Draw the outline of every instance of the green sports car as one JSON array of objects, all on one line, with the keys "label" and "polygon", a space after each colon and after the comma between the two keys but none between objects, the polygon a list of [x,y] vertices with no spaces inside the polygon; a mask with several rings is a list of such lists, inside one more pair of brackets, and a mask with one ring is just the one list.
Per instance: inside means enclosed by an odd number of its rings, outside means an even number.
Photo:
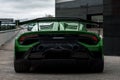
[{"label": "green sports car", "polygon": [[39,19],[35,19],[22,22],[18,22],[19,26],[23,25],[26,26],[27,24],[28,28],[27,27],[28,31],[20,35],[15,41],[15,47],[14,62],[14,66],[15,72],[21,73],[22,72],[29,72],[31,67],[35,65],[36,64],[41,66],[48,63],[51,64],[55,63],[54,64],[62,66],[62,65],[66,65],[73,64],[70,66],[78,66],[80,67],[84,65],[88,67],[88,69],[92,72],[103,72],[104,66],[103,46],[103,41],[99,34],[94,33],[90,32],[87,31],[86,26],[93,25],[98,25],[98,23],[90,21],[84,20],[77,18],[37,18]]}]

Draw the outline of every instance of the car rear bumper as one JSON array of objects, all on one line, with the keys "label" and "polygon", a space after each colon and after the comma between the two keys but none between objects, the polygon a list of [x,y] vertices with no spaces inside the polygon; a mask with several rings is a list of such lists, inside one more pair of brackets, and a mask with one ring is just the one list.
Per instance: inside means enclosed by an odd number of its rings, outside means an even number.
[{"label": "car rear bumper", "polygon": [[47,66],[52,67],[84,67],[82,68],[88,67],[92,64],[90,63],[95,61],[93,60],[79,59],[43,59],[39,60],[26,60],[30,63],[28,64],[31,64],[31,66],[40,66],[49,67]]},{"label": "car rear bumper", "polygon": [[[22,56],[23,57],[18,59],[23,59],[28,61],[30,64],[35,65],[43,65],[47,66],[45,65],[61,66],[80,66],[78,65],[82,66],[84,65],[88,66],[92,63],[90,62],[95,62],[93,61],[99,58],[95,58],[96,56],[95,54],[95,56],[84,46],[76,43],[74,44],[61,44],[54,46],[56,45],[52,46],[54,45],[51,46],[50,44],[48,45],[44,45],[46,44],[42,45],[38,44],[39,45],[34,46],[29,50],[22,55]],[[98,53],[93,53],[96,54]]]}]

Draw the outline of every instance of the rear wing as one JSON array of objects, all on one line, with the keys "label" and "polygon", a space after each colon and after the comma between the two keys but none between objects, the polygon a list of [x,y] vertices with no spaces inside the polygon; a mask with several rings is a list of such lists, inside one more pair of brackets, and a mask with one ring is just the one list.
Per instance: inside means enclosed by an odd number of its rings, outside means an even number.
[{"label": "rear wing", "polygon": [[97,22],[89,21],[91,20],[86,20],[78,18],[74,18],[62,17],[53,17],[49,18],[38,18],[30,20],[25,21],[21,21],[21,23],[18,19],[16,22],[16,25],[21,25],[28,24],[36,22],[49,21],[78,21],[85,24],[92,25],[98,25],[98,26],[102,23]]}]

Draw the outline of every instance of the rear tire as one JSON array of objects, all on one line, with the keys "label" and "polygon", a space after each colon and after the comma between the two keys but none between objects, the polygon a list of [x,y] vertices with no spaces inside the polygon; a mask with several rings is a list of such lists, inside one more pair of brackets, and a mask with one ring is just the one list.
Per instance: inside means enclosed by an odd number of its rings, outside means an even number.
[{"label": "rear tire", "polygon": [[102,73],[104,69],[104,60],[102,59],[98,59],[100,60],[96,60],[94,63],[93,61],[90,67],[90,71],[96,73]]},{"label": "rear tire", "polygon": [[23,60],[15,60],[14,62],[14,66],[15,72],[20,73],[25,73],[29,72],[30,68],[30,65],[27,61]]}]

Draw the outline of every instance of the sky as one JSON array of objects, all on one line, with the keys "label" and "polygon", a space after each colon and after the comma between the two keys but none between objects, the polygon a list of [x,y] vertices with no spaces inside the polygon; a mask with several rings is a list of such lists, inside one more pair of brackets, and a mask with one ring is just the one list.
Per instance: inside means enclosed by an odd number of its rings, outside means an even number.
[{"label": "sky", "polygon": [[0,0],[0,18],[8,18],[23,19],[28,19],[41,17],[45,17],[47,15],[51,15],[55,16],[55,0]]}]

